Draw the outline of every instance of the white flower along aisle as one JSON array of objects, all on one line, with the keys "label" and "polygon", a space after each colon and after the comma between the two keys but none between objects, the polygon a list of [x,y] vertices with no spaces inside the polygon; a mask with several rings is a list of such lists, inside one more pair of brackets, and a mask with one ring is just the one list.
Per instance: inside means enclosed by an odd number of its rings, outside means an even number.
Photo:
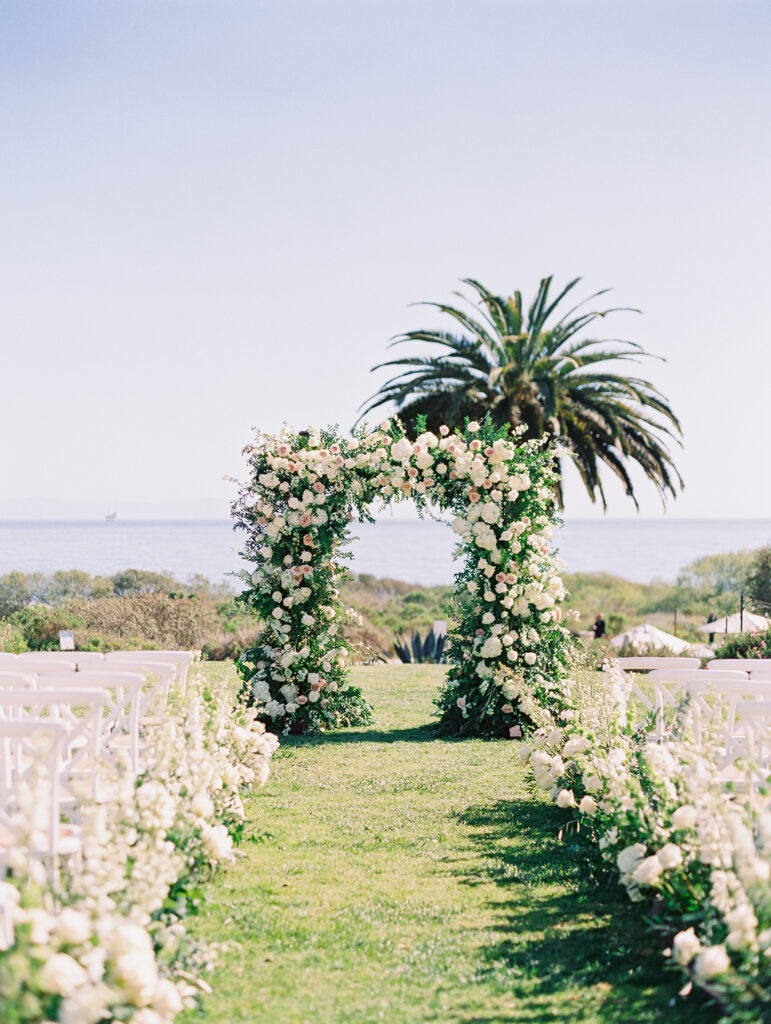
[{"label": "white flower along aisle", "polygon": [[98,803],[83,802],[76,810],[83,840],[77,852],[63,860],[55,886],[43,862],[29,851],[36,848],[35,834],[45,800],[33,786],[19,796],[14,825],[29,836],[29,842],[10,850],[7,879],[0,881],[0,1020],[5,1024],[96,1024],[99,1020],[152,1024],[170,1024],[183,1007],[194,1007],[210,986],[201,976],[210,966],[209,951],[191,940],[185,929],[185,917],[196,910],[200,887],[217,865],[234,859],[233,842],[244,826],[243,794],[266,783],[277,741],[248,709],[232,710],[232,697],[222,689],[214,694],[196,674],[188,682],[186,698],[176,695],[176,706],[146,740],[147,770],[137,779],[128,770],[106,779],[111,799]]},{"label": "white flower along aisle", "polygon": [[641,906],[641,915],[672,942],[667,954],[689,977],[683,995],[695,983],[721,1004],[721,1020],[742,1024],[771,1020],[771,797],[767,784],[758,787],[759,769],[750,758],[735,763],[734,782],[725,783],[725,738],[703,736],[694,743],[687,706],[671,709],[664,740],[653,739],[647,709],[634,701],[631,682],[613,662],[601,674],[578,670],[566,684],[569,704],[558,716],[523,689],[520,700],[539,727],[519,750],[520,759],[531,766],[536,785],[549,792],[559,806],[574,811],[583,835],[593,841],[631,898]]},{"label": "white flower along aisle", "polygon": [[339,587],[346,571],[335,559],[354,519],[371,520],[370,505],[379,499],[389,502],[412,498],[421,507],[432,503],[455,514],[454,525],[466,563],[454,579],[458,626],[448,643],[450,670],[439,702],[443,730],[457,734],[516,736],[528,722],[514,700],[524,681],[546,703],[559,705],[561,681],[565,674],[566,642],[559,605],[565,593],[550,542],[554,513],[555,454],[543,441],[520,442],[488,424],[469,423],[464,431],[427,432],[410,441],[397,421],[389,421],[373,432],[345,438],[332,429],[257,435],[255,444],[245,450],[251,473],[232,509],[236,525],[247,532],[244,555],[255,567],[242,575],[248,585],[241,600],[261,614],[265,624],[258,646],[242,654],[240,668],[245,680],[243,695],[275,729],[299,733],[365,722],[371,713],[359,690],[348,684]]}]

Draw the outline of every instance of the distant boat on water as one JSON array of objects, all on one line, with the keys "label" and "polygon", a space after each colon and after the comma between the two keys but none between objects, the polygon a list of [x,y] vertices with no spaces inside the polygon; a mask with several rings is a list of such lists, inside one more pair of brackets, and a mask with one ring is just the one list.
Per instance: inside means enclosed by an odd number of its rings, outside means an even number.
[{"label": "distant boat on water", "polygon": [[108,512],[105,516],[105,521],[112,522],[116,521],[118,518],[118,512]]}]

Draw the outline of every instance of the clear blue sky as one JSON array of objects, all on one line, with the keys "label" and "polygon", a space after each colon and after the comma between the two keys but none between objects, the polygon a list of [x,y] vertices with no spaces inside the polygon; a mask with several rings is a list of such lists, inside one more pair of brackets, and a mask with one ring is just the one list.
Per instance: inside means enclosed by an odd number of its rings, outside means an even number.
[{"label": "clear blue sky", "polygon": [[[221,477],[238,473],[251,426],[337,422],[347,427],[380,379],[368,373],[392,335],[433,319],[409,302],[446,299],[462,276],[475,276],[494,289],[532,291],[542,275],[583,276],[587,291],[611,285],[618,304],[639,306],[645,317],[619,316],[614,330],[668,359],[644,367],[684,421],[686,445],[678,460],[688,487],[669,513],[686,517],[771,515],[768,455],[770,390],[769,243],[771,236],[771,8],[766,0],[465,2],[154,0],[6,1],[0,9],[0,264],[3,353],[1,517],[102,514],[110,505],[127,514],[225,514],[232,489]],[[578,483],[568,482],[568,515],[594,514]],[[610,482],[611,515],[633,515],[632,503]],[[642,484],[643,513],[661,514],[654,490]]]}]

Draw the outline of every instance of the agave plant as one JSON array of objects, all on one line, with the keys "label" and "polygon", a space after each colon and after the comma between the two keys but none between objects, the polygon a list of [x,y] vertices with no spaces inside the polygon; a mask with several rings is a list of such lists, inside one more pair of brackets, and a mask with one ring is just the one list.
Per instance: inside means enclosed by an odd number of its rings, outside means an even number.
[{"label": "agave plant", "polygon": [[[481,420],[488,414],[496,426],[526,427],[528,437],[550,435],[559,439],[570,453],[591,499],[607,504],[599,467],[603,464],[620,478],[629,497],[638,505],[629,471],[630,463],[637,463],[665,501],[667,494],[675,496],[682,483],[666,444],[671,440],[679,443],[681,425],[664,397],[648,380],[612,372],[613,365],[648,355],[638,343],[585,336],[589,326],[622,308],[582,311],[586,303],[608,292],[605,288],[561,313],[558,309],[581,279],[572,280],[554,299],[550,294],[552,277],[542,279],[535,299],[526,313],[520,291],[508,297],[496,296],[474,279],[463,280],[475,292],[476,302],[457,292],[472,310],[441,303],[423,303],[452,318],[459,331],[425,329],[410,331],[394,339],[393,345],[419,341],[445,350],[437,355],[401,357],[372,368],[397,367],[401,370],[365,403],[362,417],[386,405],[392,406],[410,432],[423,422],[435,432],[442,423],[455,429],[466,419]],[[560,483],[557,498],[562,506],[562,488]]]},{"label": "agave plant", "polygon": [[421,640],[420,634],[416,631],[412,635],[411,641],[407,642],[398,638],[394,639],[394,647],[397,655],[403,663],[444,663],[445,634],[436,635],[433,630],[426,635],[425,640]]}]

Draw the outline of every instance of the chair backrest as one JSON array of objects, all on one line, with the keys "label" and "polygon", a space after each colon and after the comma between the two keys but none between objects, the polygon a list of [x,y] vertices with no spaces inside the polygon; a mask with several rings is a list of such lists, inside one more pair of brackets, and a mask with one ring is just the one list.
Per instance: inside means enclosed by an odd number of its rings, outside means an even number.
[{"label": "chair backrest", "polygon": [[[747,700],[756,699],[771,699],[771,678],[767,680],[741,679],[727,679],[723,677],[723,673],[712,672],[707,679],[684,683],[689,692],[703,694],[713,694],[728,696],[737,696]],[[718,677],[713,680],[713,676]]]},{"label": "chair backrest", "polygon": [[668,657],[641,657],[626,657],[618,658],[618,663],[624,671],[646,672],[671,667],[684,670],[691,669],[699,669],[702,660],[696,657],[690,658]]},{"label": "chair backrest", "polygon": [[147,681],[148,686],[145,692],[146,710],[162,715],[166,708],[171,682],[179,675],[179,666],[173,663],[160,661],[143,662],[114,660],[116,661],[105,661],[99,665],[87,665],[80,669],[79,675],[92,675],[96,673],[118,674],[135,673],[143,675]]},{"label": "chair backrest", "polygon": [[[137,672],[126,671],[122,673],[112,672],[88,672],[78,673],[76,677],[66,674],[56,675],[52,674],[45,677],[45,688],[72,689],[88,688],[106,691],[111,698],[106,716],[107,727],[115,733],[127,734],[129,738],[130,766],[134,774],[138,774],[140,750],[139,720],[145,705],[144,689],[147,684],[145,677]],[[109,758],[113,764],[117,765],[118,761],[114,753],[110,753]]]},{"label": "chair backrest", "polygon": [[761,768],[767,771],[771,766],[771,700],[740,701],[737,707],[737,726],[746,734],[746,749],[742,752],[747,759],[753,761]]},{"label": "chair backrest", "polygon": [[[655,735],[657,739],[663,739],[668,727],[665,714],[665,708],[677,708],[686,696],[690,696],[692,704],[696,704],[695,695],[704,692],[708,692],[709,686],[724,681],[739,681],[749,685],[749,679],[745,672],[709,672],[698,669],[683,670],[667,668],[651,671],[648,678],[653,685],[653,704],[656,714],[656,724]],[[711,714],[709,707],[700,705],[696,709],[694,720],[697,734],[700,728],[700,713],[702,709],[707,715]]]},{"label": "chair backrest", "polygon": [[727,670],[707,672],[707,670],[693,669],[688,670],[662,669],[651,671],[649,678],[654,682],[668,682],[686,684],[690,682],[697,683],[704,681],[705,685],[710,682],[737,680],[748,680],[749,676],[744,672]]},{"label": "chair backrest", "polygon": [[[0,689],[18,689],[28,687],[33,688],[36,684],[36,678],[33,674],[20,671],[0,671]],[[0,669],[2,669],[2,663],[0,663]]]},{"label": "chair backrest", "polygon": [[8,664],[16,663],[18,656],[12,653],[0,651],[0,666]]},{"label": "chair backrest", "polygon": [[771,679],[771,665],[766,666],[755,669],[751,668],[748,669],[751,680],[752,679],[762,680],[767,679]]},{"label": "chair backrest", "polygon": [[[37,765],[45,765],[47,793],[36,794],[45,798],[45,805],[39,808],[46,820],[46,831],[43,837],[43,847],[34,851],[51,857],[52,870],[55,874],[60,842],[60,780],[61,752],[66,736],[66,729],[60,723],[45,721],[10,721],[0,719],[0,825],[21,843],[30,837],[21,835],[19,822],[14,817],[20,787],[30,782]],[[41,750],[39,744],[41,736],[48,742],[48,750]]]},{"label": "chair backrest", "polygon": [[79,796],[69,784],[78,776],[85,776],[88,787],[88,795],[93,799],[99,799],[99,775],[100,761],[104,757],[110,722],[111,695],[105,690],[90,687],[76,688],[57,687],[45,689],[0,690],[0,719],[10,721],[28,721],[39,722],[41,713],[47,712],[46,721],[54,721],[65,729],[66,737],[62,754],[63,784],[68,790],[73,803],[77,804]]},{"label": "chair backrest", "polygon": [[170,663],[177,666],[177,673],[182,695],[185,696],[187,672],[195,657],[192,651],[166,650],[153,651],[149,650],[141,651],[109,651],[105,656],[108,661],[138,662],[143,665],[150,665],[156,662]]},{"label": "chair backrest", "polygon": [[77,667],[74,661],[68,660],[36,659],[29,658],[23,661],[19,660],[17,670],[38,675],[47,674],[60,674],[66,672],[75,672]]},{"label": "chair backrest", "polygon": [[706,664],[707,669],[720,671],[727,670],[737,670],[745,672],[753,672],[753,665],[755,671],[766,669],[771,672],[771,659],[753,659],[745,658],[743,659],[713,659]]},{"label": "chair backrest", "polygon": [[149,650],[133,651],[110,651],[105,654],[105,660],[110,661],[135,661],[143,663],[150,663],[154,661],[159,661],[181,665],[190,665],[194,659],[194,655],[192,651]]},{"label": "chair backrest", "polygon": [[50,662],[57,664],[74,662],[78,669],[83,665],[104,664],[104,653],[91,651],[30,651],[21,653],[18,657],[20,661]]}]

